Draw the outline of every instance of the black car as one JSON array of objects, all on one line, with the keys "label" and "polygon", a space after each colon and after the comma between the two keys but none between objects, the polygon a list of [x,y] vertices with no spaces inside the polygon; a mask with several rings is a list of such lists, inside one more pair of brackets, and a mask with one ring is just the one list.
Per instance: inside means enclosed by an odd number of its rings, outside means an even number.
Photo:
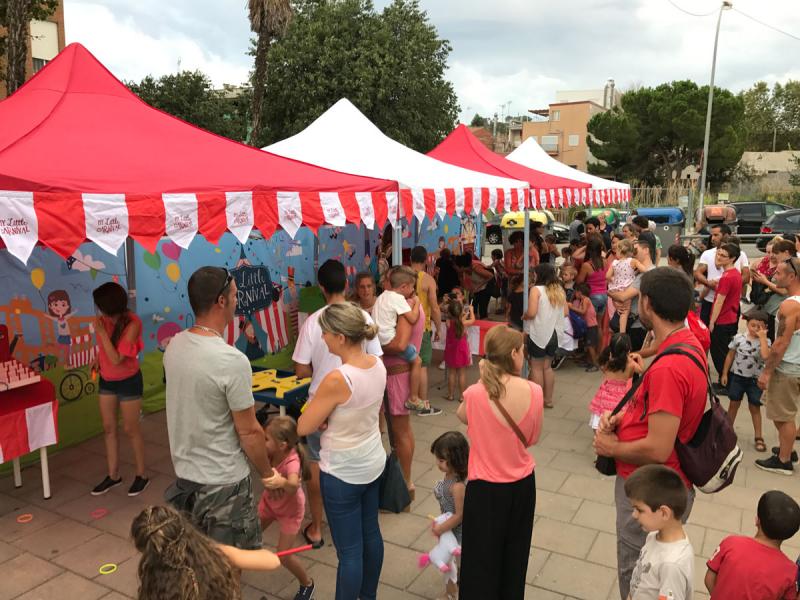
[{"label": "black car", "polygon": [[755,201],[753,202],[736,202],[731,205],[736,212],[738,226],[737,229],[737,234],[756,234],[760,232],[762,225],[777,212],[791,209],[791,207],[773,202],[765,201]]},{"label": "black car", "polygon": [[756,242],[758,249],[764,252],[766,248],[767,243],[777,235],[786,234],[800,234],[800,209],[791,209],[786,211],[777,212],[767,219],[760,229],[760,233],[765,234],[763,237],[759,237]]}]

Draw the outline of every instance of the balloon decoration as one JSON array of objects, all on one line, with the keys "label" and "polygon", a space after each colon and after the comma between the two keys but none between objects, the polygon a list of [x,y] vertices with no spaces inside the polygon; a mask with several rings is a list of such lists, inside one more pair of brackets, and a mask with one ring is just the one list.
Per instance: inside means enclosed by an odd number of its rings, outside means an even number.
[{"label": "balloon decoration", "polygon": [[169,279],[174,283],[175,283],[180,279],[181,273],[178,263],[171,262],[166,267],[166,274]]},{"label": "balloon decoration", "polygon": [[176,260],[180,257],[182,248],[173,242],[169,241],[162,244],[161,250],[166,257],[172,260]]},{"label": "balloon decoration", "polygon": [[37,290],[41,290],[45,282],[45,271],[41,268],[36,268],[31,271],[30,279],[33,285]]},{"label": "balloon decoration", "polygon": [[155,254],[145,251],[143,256],[143,260],[145,264],[154,270],[159,271],[161,264],[161,258],[157,251]]}]

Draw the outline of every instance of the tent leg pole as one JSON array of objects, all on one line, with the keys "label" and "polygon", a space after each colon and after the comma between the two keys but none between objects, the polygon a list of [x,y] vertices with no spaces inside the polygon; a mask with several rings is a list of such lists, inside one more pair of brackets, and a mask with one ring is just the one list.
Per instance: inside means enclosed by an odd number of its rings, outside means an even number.
[{"label": "tent leg pole", "polygon": [[[529,293],[529,284],[530,256],[529,252],[530,234],[529,217],[530,211],[526,205],[524,212],[524,227],[523,231],[524,237],[523,254],[523,311],[527,313]],[[521,374],[523,378],[528,378],[528,362],[524,361]],[[527,332],[523,334],[527,337]]]},{"label": "tent leg pole", "polygon": [[130,310],[136,313],[137,303],[136,278],[135,265],[135,250],[133,241],[130,237],[125,240],[125,248],[124,257],[126,277],[126,284],[128,289],[129,305]]},{"label": "tent leg pole", "polygon": [[398,218],[397,222],[397,226],[392,228],[392,262],[393,266],[397,266],[402,265],[402,245],[403,241],[402,230],[403,226],[401,218]]}]

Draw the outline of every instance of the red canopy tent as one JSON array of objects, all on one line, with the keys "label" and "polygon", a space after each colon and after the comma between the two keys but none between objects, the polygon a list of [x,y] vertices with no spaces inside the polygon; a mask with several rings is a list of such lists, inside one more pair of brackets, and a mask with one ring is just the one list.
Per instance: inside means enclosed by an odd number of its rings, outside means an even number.
[{"label": "red canopy tent", "polygon": [[11,97],[0,103],[0,237],[10,252],[25,263],[37,241],[66,257],[88,238],[114,254],[129,235],[153,252],[159,239],[166,235],[185,249],[198,232],[214,244],[227,229],[243,241],[255,227],[268,237],[280,226],[293,236],[302,224],[315,230],[323,224],[342,226],[347,222],[382,226],[398,217],[398,183],[345,174],[274,155],[212,134],[148,106],[124,86],[82,45],[71,44]]},{"label": "red canopy tent", "polygon": [[590,184],[541,172],[510,161],[493,152],[484,146],[469,130],[465,125],[461,124],[427,155],[448,163],[490,174],[528,181],[538,207],[565,207],[581,203],[588,204]]}]

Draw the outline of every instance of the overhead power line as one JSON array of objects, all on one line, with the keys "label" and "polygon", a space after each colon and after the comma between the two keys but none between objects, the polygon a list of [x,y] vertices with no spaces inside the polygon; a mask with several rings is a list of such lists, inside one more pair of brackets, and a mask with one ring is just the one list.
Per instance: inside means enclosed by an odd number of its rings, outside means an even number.
[{"label": "overhead power line", "polygon": [[754,17],[739,10],[734,7],[733,10],[743,16],[765,27],[794,39],[800,41],[800,37],[782,30],[776,27],[762,21]]},{"label": "overhead power line", "polygon": [[672,6],[688,15],[695,17],[705,17],[710,16],[716,13],[718,9],[715,9],[707,13],[694,13],[686,10],[677,4],[672,0],[667,0]]}]

